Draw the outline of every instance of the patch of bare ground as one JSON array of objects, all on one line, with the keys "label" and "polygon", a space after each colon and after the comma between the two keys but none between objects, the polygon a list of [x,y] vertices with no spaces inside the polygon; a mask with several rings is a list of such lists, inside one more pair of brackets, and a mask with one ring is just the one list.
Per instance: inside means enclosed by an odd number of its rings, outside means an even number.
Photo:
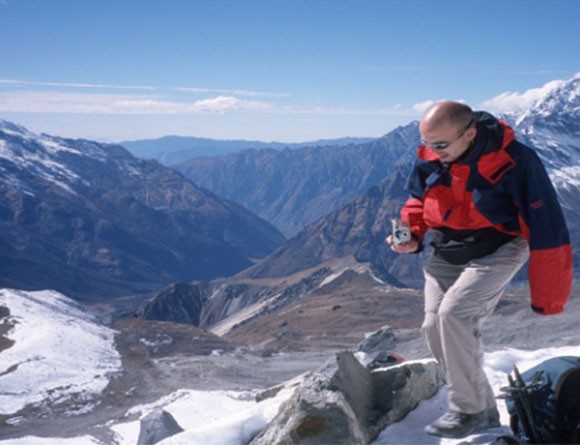
[{"label": "patch of bare ground", "polygon": [[423,300],[420,291],[397,289],[380,284],[370,276],[352,271],[347,271],[330,283],[300,298],[278,311],[266,313],[239,324],[226,334],[228,339],[248,344],[261,345],[275,350],[294,351],[353,348],[365,335],[387,324],[394,328],[419,328],[423,315]]},{"label": "patch of bare ground", "polygon": [[117,331],[116,346],[121,356],[123,370],[111,378],[110,383],[98,399],[93,401],[71,400],[59,405],[30,406],[10,416],[0,416],[0,439],[15,438],[31,435],[42,437],[71,437],[87,434],[93,435],[106,443],[112,443],[111,432],[105,425],[110,421],[124,422],[136,419],[125,417],[130,408],[155,401],[179,389],[206,390],[250,390],[270,387],[310,370],[315,370],[322,366],[329,357],[328,351],[315,351],[310,353],[293,355],[275,353],[269,350],[249,348],[189,325],[132,318],[116,321],[111,327]]},{"label": "patch of bare ground", "polygon": [[[87,431],[92,427],[103,424],[109,420],[122,418],[128,409],[139,404],[151,402],[177,389],[196,387],[199,379],[199,373],[195,366],[174,367],[170,362],[163,362],[165,358],[191,358],[192,362],[205,358],[214,351],[232,352],[236,347],[232,342],[192,326],[163,322],[134,319],[118,320],[112,327],[116,332],[116,346],[121,356],[123,371],[112,377],[109,384],[99,399],[97,409],[90,409],[96,401],[68,401],[62,405],[42,406],[30,406],[11,416],[0,417],[0,437],[18,437],[24,434],[34,434],[39,436],[60,437],[74,436]],[[19,420],[13,424],[6,423],[10,418]],[[82,414],[85,409],[90,412]]]}]

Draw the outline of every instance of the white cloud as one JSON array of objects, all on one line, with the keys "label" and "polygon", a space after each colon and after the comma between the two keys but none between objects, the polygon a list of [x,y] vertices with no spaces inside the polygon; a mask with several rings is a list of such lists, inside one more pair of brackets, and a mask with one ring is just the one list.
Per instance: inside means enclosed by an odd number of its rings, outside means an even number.
[{"label": "white cloud", "polygon": [[528,90],[522,93],[508,91],[500,94],[497,96],[482,103],[480,108],[497,113],[521,113],[533,106],[538,101],[545,97],[552,91],[562,85],[566,81],[560,80],[555,80],[545,84],[544,86]]},{"label": "white cloud", "polygon": [[432,100],[427,100],[413,105],[413,109],[418,112],[423,113],[430,107],[436,103],[436,101]]},{"label": "white cloud", "polygon": [[230,96],[222,96],[191,102],[184,102],[168,100],[159,97],[122,94],[90,94],[53,91],[36,92],[32,91],[25,91],[21,92],[8,92],[0,93],[0,112],[47,113],[98,114],[166,114],[213,113],[224,113],[232,111],[264,111],[272,108],[270,104],[263,102],[243,100]]},{"label": "white cloud", "polygon": [[230,95],[241,96],[251,96],[274,97],[289,97],[290,93],[272,92],[251,91],[247,90],[221,89],[198,88],[196,87],[191,88],[189,87],[179,87],[173,89],[180,91],[188,92],[197,94],[200,93],[213,93]]},{"label": "white cloud", "polygon": [[292,107],[274,104],[264,101],[247,100],[230,95],[223,95],[192,101],[188,101],[169,99],[160,95],[108,93],[79,93],[59,91],[8,91],[4,92],[0,91],[0,112],[37,113],[103,114],[131,114],[135,115],[154,114],[222,114],[230,112],[266,112],[280,114],[350,115],[357,116],[414,116],[416,113],[399,105],[382,109],[364,109],[340,107],[333,108],[317,107]]},{"label": "white cloud", "polygon": [[[0,78],[0,85],[16,86],[39,87],[77,88],[91,89],[134,90],[139,90],[158,91],[163,89],[159,87],[142,85],[126,85],[106,84],[84,83],[51,82],[39,81],[34,81]],[[168,90],[187,92],[198,94],[215,94],[254,97],[289,97],[290,93],[276,92],[268,92],[247,90],[227,89],[222,89],[218,88],[214,89],[197,87],[169,87]]]},{"label": "white cloud", "polygon": [[200,112],[214,112],[221,113],[229,111],[266,111],[272,109],[271,105],[264,102],[241,100],[232,96],[219,96],[211,99],[200,100],[193,103],[190,106],[191,111]]},{"label": "white cloud", "polygon": [[154,90],[157,88],[150,86],[126,85],[110,85],[102,84],[80,83],[45,82],[39,81],[30,81],[10,79],[0,79],[0,84],[20,86],[39,86],[41,87],[46,86],[53,87],[76,88],[112,89],[127,89],[150,90]]}]

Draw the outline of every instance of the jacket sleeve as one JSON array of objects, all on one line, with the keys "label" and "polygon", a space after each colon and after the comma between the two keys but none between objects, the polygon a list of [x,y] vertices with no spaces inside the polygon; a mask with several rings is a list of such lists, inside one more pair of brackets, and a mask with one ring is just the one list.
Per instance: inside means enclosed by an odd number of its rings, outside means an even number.
[{"label": "jacket sleeve", "polygon": [[530,258],[528,268],[532,309],[539,314],[547,315],[562,312],[570,295],[573,276],[572,251],[569,235],[565,219],[554,188],[545,169],[536,153],[527,147],[523,146],[520,168],[518,170],[518,190],[514,197],[520,213],[520,221],[530,247]]},{"label": "jacket sleeve", "polygon": [[401,220],[408,222],[412,233],[414,237],[417,241],[421,242],[427,230],[427,226],[424,221],[423,212],[423,198],[425,191],[425,175],[420,168],[421,162],[418,158],[407,180],[406,189],[410,196],[401,210]]},{"label": "jacket sleeve", "polygon": [[408,222],[411,232],[417,241],[421,242],[427,229],[426,225],[423,218],[423,201],[417,198],[411,197],[406,202],[401,211],[401,220]]}]

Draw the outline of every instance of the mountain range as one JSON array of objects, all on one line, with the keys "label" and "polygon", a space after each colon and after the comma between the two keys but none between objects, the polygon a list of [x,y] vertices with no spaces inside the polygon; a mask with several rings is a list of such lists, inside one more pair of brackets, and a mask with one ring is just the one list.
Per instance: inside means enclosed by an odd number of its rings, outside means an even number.
[{"label": "mountain range", "polygon": [[[336,286],[329,290],[329,283],[341,276],[351,275],[347,282],[359,281],[359,286],[347,287],[353,300],[365,295],[369,298],[369,290],[375,288],[376,293],[382,292],[386,300],[401,294],[396,289],[405,287],[420,288],[423,282],[422,265],[429,250],[419,255],[395,255],[383,242],[390,229],[389,220],[397,214],[406,197],[404,184],[415,155],[415,145],[406,144],[404,152],[384,170],[384,179],[360,195],[306,226],[265,259],[233,277],[209,285],[200,320],[201,325],[235,337],[242,327],[247,331],[252,325],[255,332],[276,313],[285,313],[284,319],[279,321],[278,329],[263,332],[262,341],[268,341],[283,333],[299,338],[304,328],[301,317],[323,304],[328,317],[337,317],[332,307],[345,305],[333,299],[340,294]],[[538,152],[546,166],[559,195],[574,245],[580,243],[580,183],[578,113],[580,109],[580,76],[561,84],[520,115],[500,115],[514,126],[520,138]],[[263,169],[252,170],[258,159],[288,155],[280,152],[247,151],[210,160],[193,160],[177,167],[194,180],[193,170],[203,178],[213,178],[214,184],[209,179],[202,182],[219,193],[231,189],[229,178],[244,173],[248,184],[243,188],[247,200],[264,188],[272,190],[270,178],[284,177],[285,171],[298,170],[301,161],[303,170],[309,170],[308,160],[314,157],[297,159],[294,166],[289,161],[275,173],[262,174]],[[398,140],[402,144],[419,138],[416,122],[395,130],[381,140]],[[389,323],[394,319],[388,311],[390,301],[384,302],[385,318]],[[524,268],[515,279],[524,286],[527,274]],[[579,257],[575,250],[574,257],[576,276],[580,267]],[[378,290],[377,280],[381,281],[390,291]],[[231,169],[226,177],[220,171],[224,165]],[[284,298],[284,289],[291,289],[292,298]],[[356,158],[351,157],[351,168],[357,171]],[[323,293],[328,297],[322,302],[315,297]],[[193,164],[206,167],[185,171]],[[296,288],[296,277],[302,277],[302,284]],[[292,282],[285,288],[279,287],[282,282]],[[304,149],[303,153],[317,151],[313,149]],[[309,200],[302,203],[307,208]],[[417,303],[409,299],[409,305]]]},{"label": "mountain range", "polygon": [[154,139],[134,140],[118,142],[136,156],[146,159],[154,159],[169,166],[198,157],[211,157],[239,151],[246,149],[270,149],[281,150],[286,148],[291,149],[310,146],[339,146],[351,144],[359,144],[370,141],[375,138],[355,137],[313,141],[298,143],[271,142],[240,140],[221,140],[173,135]]},{"label": "mountain range", "polygon": [[[386,233],[390,233],[389,218],[395,216],[407,197],[404,191],[405,180],[413,161],[415,150],[413,145],[397,163],[392,164],[387,177],[378,185],[342,207],[308,226],[289,240],[263,262],[252,268],[252,277],[279,276],[281,272],[279,264],[289,264],[292,272],[321,263],[325,258],[352,255],[370,263],[380,270],[387,270],[410,286],[417,286],[416,275],[410,275],[407,270],[417,270],[424,259],[420,257],[415,267],[410,268],[395,254],[396,260],[382,242]],[[520,139],[538,153],[547,169],[558,194],[570,230],[573,246],[580,242],[579,224],[580,216],[580,120],[580,76],[561,85],[520,115],[499,115],[505,120],[512,124],[517,131]],[[418,136],[418,126],[410,123],[410,129]],[[580,266],[576,252],[575,263],[578,270]],[[396,129],[390,136],[400,131]]]},{"label": "mountain range", "polygon": [[172,281],[204,280],[230,275],[248,267],[258,258],[264,257],[283,242],[284,238],[274,227],[233,202],[219,198],[214,194],[197,186],[178,173],[154,161],[137,159],[121,146],[35,134],[18,125],[5,121],[0,121],[0,268],[0,286],[22,289],[54,289],[80,299],[103,299],[134,294],[148,294]]},{"label": "mountain range", "polygon": [[[135,294],[152,296],[134,312],[141,317],[190,323],[227,335],[249,335],[256,341],[303,341],[308,335],[301,320],[310,311],[335,322],[339,319],[348,324],[348,302],[381,301],[384,321],[404,313],[405,288],[421,288],[424,254],[410,256],[394,255],[383,242],[390,229],[389,223],[406,198],[404,183],[413,161],[419,136],[416,121],[398,128],[378,140],[356,144],[285,149],[251,149],[212,158],[194,159],[170,169],[153,160],[139,160],[121,146],[33,134],[17,125],[2,120],[0,135],[3,204],[0,210],[2,286],[30,289],[53,288],[77,298],[98,300]],[[522,113],[501,115],[516,128],[520,138],[539,152],[558,191],[575,245],[580,236],[578,223],[580,175],[578,163],[580,142],[578,122],[580,77],[576,76],[555,88]],[[285,224],[281,229],[291,237],[287,240],[272,226]],[[416,312],[406,312],[409,320],[416,320]],[[268,217],[268,223],[249,211]],[[410,297],[407,304],[415,306],[417,301]],[[575,252],[576,269],[580,264]],[[525,272],[517,277],[525,281]]]},{"label": "mountain range", "polygon": [[410,148],[418,144],[417,122],[398,128],[381,138],[362,144],[312,146],[281,150],[265,149],[250,149],[221,156],[192,159],[175,165],[176,169],[197,184],[229,199],[234,200],[273,224],[289,238],[309,224],[339,208],[381,182],[400,162]]}]

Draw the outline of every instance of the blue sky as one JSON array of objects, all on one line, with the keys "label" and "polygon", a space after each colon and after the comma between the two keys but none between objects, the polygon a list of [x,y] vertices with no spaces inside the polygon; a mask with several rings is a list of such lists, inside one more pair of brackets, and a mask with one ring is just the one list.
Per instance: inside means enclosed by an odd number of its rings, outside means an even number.
[{"label": "blue sky", "polygon": [[555,79],[569,79],[580,71],[580,0],[490,0],[484,1],[456,0],[268,0],[0,0],[0,116],[38,132],[110,141],[158,137],[173,134],[228,139],[299,141],[348,136],[378,136],[419,117],[426,104],[443,98],[463,100],[477,109],[508,91],[514,99]]}]

